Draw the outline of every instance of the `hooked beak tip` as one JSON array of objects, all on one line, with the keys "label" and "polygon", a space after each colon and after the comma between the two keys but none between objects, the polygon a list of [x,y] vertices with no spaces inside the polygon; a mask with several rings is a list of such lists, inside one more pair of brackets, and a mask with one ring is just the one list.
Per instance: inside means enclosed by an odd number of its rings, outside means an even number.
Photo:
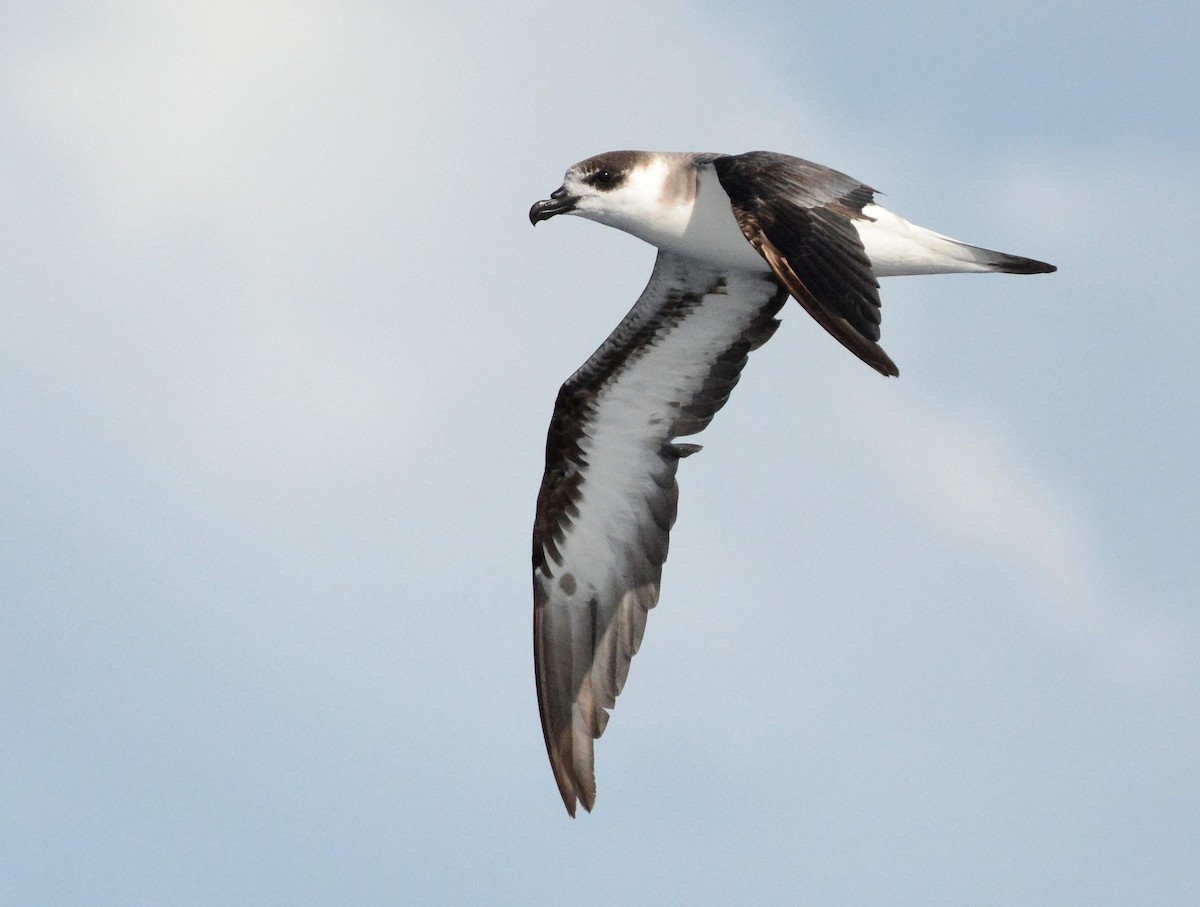
[{"label": "hooked beak tip", "polygon": [[579,198],[568,195],[564,188],[560,188],[551,194],[549,199],[536,202],[529,211],[529,217],[532,225],[560,214],[567,213],[574,210]]}]

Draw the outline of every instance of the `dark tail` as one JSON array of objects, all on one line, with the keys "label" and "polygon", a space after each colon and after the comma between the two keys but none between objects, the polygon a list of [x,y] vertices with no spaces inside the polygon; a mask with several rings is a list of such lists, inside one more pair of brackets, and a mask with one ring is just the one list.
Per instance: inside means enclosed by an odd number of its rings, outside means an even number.
[{"label": "dark tail", "polygon": [[988,267],[993,271],[1005,273],[1023,274],[1051,273],[1057,271],[1057,267],[1051,264],[1028,258],[1001,253],[994,253],[995,257],[987,262]]}]

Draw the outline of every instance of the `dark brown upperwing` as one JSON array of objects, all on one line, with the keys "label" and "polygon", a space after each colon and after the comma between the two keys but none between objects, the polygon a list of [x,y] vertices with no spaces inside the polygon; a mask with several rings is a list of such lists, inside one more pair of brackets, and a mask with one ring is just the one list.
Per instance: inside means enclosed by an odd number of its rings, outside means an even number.
[{"label": "dark brown upperwing", "polygon": [[722,186],[730,198],[736,220],[748,241],[760,252],[780,281],[817,322],[859,358],[886,376],[898,376],[898,368],[878,344],[880,333],[880,303],[878,283],[852,220],[866,218],[862,207],[873,202],[875,191],[846,175],[808,161],[771,152],[752,152],[740,155],[718,157],[712,162]]}]

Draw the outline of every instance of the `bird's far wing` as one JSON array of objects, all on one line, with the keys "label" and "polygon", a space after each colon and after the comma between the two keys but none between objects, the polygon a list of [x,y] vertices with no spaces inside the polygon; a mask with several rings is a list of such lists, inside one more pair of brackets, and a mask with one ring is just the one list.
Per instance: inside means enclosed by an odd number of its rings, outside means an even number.
[{"label": "bird's far wing", "polygon": [[601,735],[642,637],[648,610],[656,604],[678,493],[675,475],[679,459],[700,448],[672,440],[701,431],[728,399],[751,350],[765,342],[779,325],[775,317],[788,295],[771,276],[703,269],[676,255],[660,252],[648,286],[617,329],[559,391],[547,438],[545,471],[538,497],[533,534],[534,653],[540,715],[551,766],[568,812],[574,816],[577,802],[590,811],[595,799],[593,740]]},{"label": "bird's far wing", "polygon": [[730,198],[740,229],[791,293],[819,324],[862,360],[885,375],[898,375],[897,367],[879,345],[880,305],[877,282],[853,220],[864,219],[863,207],[873,202],[874,190],[837,171],[790,156],[767,152],[752,152],[747,154],[719,156],[712,162],[721,184]]}]

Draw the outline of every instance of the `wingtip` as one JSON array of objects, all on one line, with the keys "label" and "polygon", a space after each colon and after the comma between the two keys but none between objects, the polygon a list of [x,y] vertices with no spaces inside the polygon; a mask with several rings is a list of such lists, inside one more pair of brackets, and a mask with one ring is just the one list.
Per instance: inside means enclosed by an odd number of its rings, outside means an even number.
[{"label": "wingtip", "polygon": [[590,790],[584,783],[584,779],[573,774],[558,756],[557,751],[551,750],[550,759],[556,783],[564,806],[569,816],[573,819],[577,817],[577,809],[581,804],[585,811],[591,813],[595,800],[594,779]]},{"label": "wingtip", "polygon": [[567,812],[571,819],[577,818],[577,807],[581,805],[586,813],[591,813],[594,806],[594,795],[591,799],[586,798],[581,794],[577,795],[573,793],[560,792]]},{"label": "wingtip", "polygon": [[876,342],[862,343],[858,337],[853,338],[856,342],[852,342],[838,334],[834,334],[835,338],[854,354],[885,377],[899,377],[899,368],[894,362]]}]

